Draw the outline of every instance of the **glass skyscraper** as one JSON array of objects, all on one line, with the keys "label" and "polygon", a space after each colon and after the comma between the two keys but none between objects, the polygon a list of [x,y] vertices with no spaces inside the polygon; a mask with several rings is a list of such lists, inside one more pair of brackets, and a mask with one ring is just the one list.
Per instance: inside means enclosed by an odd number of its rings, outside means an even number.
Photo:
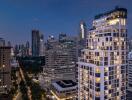
[{"label": "glass skyscraper", "polygon": [[32,30],[32,56],[39,56],[40,48],[40,34],[39,30]]}]

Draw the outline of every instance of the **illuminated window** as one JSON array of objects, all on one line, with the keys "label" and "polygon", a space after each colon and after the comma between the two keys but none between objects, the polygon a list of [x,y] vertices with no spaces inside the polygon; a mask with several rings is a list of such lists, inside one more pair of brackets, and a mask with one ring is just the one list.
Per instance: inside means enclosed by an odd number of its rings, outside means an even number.
[{"label": "illuminated window", "polygon": [[105,80],[108,80],[108,77],[105,77]]},{"label": "illuminated window", "polygon": [[105,69],[105,72],[108,72],[108,67],[105,67],[104,71]]},{"label": "illuminated window", "polygon": [[99,83],[100,82],[100,78],[96,78],[96,83]]},{"label": "illuminated window", "polygon": [[119,19],[114,19],[112,21],[111,19],[108,23],[111,25],[114,25],[119,23]]},{"label": "illuminated window", "polygon": [[125,19],[121,19],[120,23],[122,24],[120,25],[126,25],[126,20]]},{"label": "illuminated window", "polygon": [[96,68],[96,73],[100,73],[100,69],[98,68]]},{"label": "illuminated window", "polygon": [[111,85],[109,85],[108,88],[111,89]]}]

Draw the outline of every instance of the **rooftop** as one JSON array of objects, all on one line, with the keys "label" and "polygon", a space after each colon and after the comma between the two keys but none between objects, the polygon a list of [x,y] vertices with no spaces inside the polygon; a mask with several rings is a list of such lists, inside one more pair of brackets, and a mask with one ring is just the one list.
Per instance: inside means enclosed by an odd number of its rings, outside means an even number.
[{"label": "rooftop", "polygon": [[51,84],[55,87],[53,88],[55,88],[59,91],[63,91],[72,90],[77,88],[77,83],[71,80],[60,80],[62,81],[58,81]]},{"label": "rooftop", "polygon": [[104,13],[97,14],[94,19],[98,19],[102,17],[106,16],[114,12],[118,11],[122,11],[127,12],[127,9],[126,8],[114,7],[116,8],[110,11],[108,11]]},{"label": "rooftop", "polygon": [[61,81],[60,81],[55,82],[63,88],[65,88],[75,86],[77,85],[77,83],[72,81],[73,80],[63,80]]}]

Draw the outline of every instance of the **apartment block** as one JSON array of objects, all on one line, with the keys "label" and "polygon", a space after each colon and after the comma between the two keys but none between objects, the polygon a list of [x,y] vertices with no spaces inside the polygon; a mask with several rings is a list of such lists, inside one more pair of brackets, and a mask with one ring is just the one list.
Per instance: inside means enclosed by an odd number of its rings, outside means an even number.
[{"label": "apartment block", "polygon": [[127,26],[126,22],[127,18],[127,9],[123,8],[116,7],[116,8],[110,11],[96,15],[93,21],[92,29],[90,29],[87,35],[87,44],[86,48],[81,51],[81,57],[78,62],[78,96],[79,100],[126,100],[126,85],[127,77],[126,73],[127,63]]}]

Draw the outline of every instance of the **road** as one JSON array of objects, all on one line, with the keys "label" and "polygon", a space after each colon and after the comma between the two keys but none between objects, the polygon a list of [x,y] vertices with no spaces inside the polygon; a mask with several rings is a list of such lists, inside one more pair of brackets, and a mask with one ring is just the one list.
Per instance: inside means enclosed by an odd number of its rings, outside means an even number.
[{"label": "road", "polygon": [[19,93],[15,96],[17,97],[13,99],[15,100],[22,100],[22,96],[21,92],[17,92]]},{"label": "road", "polygon": [[18,88],[16,96],[12,99],[14,100],[22,100],[22,93],[21,93],[19,85],[21,81],[21,79],[19,71],[17,71],[16,74],[17,80],[16,81],[18,85]]},{"label": "road", "polygon": [[22,69],[20,67],[20,71],[21,77],[25,84],[28,90],[27,92],[29,100],[32,100],[31,90],[29,86],[27,85],[24,74]]}]

